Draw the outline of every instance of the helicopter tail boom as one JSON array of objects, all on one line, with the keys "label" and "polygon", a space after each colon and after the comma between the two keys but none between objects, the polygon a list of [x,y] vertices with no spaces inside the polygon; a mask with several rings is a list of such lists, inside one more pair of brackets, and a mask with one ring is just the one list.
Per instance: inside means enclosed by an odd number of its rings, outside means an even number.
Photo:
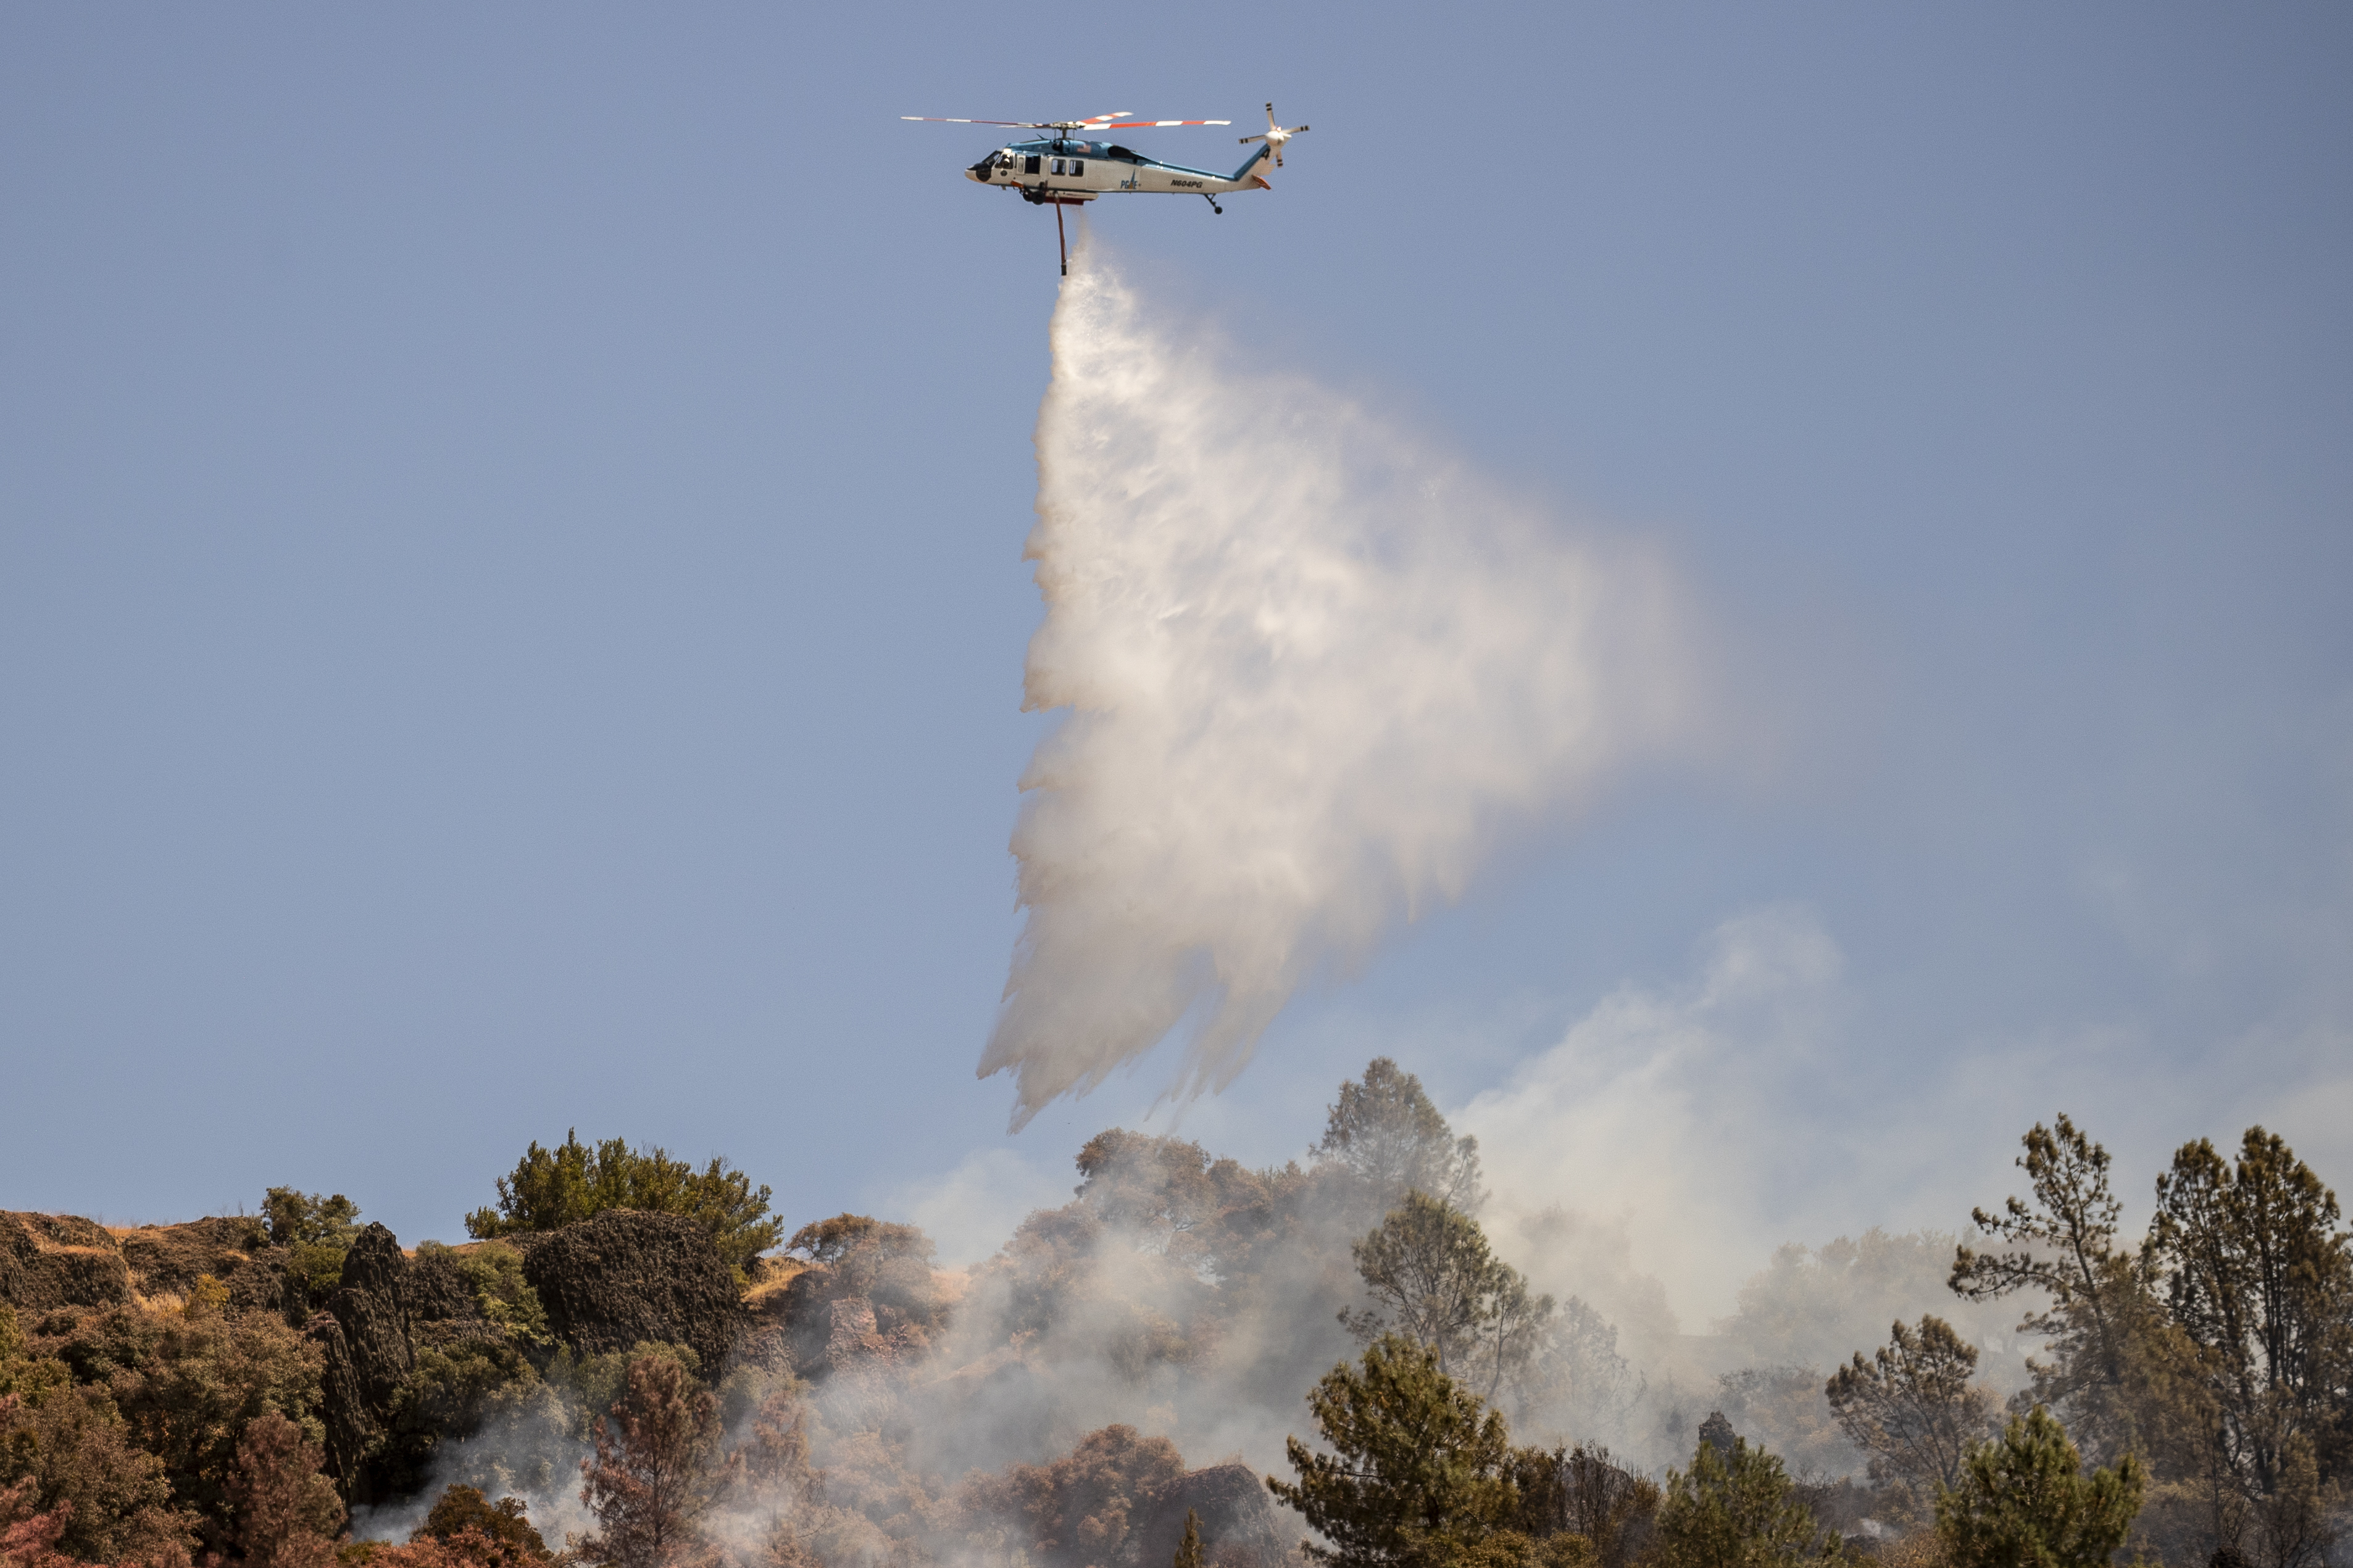
[{"label": "helicopter tail boom", "polygon": [[1252,138],[1245,140],[1261,142],[1261,145],[1228,178],[1237,186],[1255,186],[1271,189],[1271,185],[1261,178],[1254,177],[1261,167],[1270,160],[1274,151],[1271,145],[1263,144],[1264,138]]}]

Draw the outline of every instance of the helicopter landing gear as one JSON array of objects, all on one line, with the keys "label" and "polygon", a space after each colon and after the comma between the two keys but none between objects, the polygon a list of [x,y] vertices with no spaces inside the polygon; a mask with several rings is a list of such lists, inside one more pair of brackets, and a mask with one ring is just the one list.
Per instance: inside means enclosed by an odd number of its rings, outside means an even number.
[{"label": "helicopter landing gear", "polygon": [[1216,200],[1213,195],[1203,193],[1204,199],[1209,203],[1215,214],[1222,216],[1222,208]]}]

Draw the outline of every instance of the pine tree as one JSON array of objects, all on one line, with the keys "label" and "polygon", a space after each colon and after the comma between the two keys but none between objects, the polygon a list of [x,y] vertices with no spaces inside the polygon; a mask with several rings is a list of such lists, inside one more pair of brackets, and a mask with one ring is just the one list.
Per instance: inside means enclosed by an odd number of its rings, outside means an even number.
[{"label": "pine tree", "polygon": [[1671,1471],[1656,1518],[1654,1556],[1661,1568],[1792,1568],[1800,1563],[1834,1562],[1843,1551],[1841,1537],[1820,1527],[1776,1457],[1736,1436],[1728,1452],[1711,1440],[1699,1443],[1690,1472]]},{"label": "pine tree", "polygon": [[1183,1535],[1175,1553],[1172,1568],[1204,1568],[1205,1560],[1197,1511],[1187,1509]]},{"label": "pine tree", "polygon": [[321,1447],[308,1441],[299,1425],[272,1410],[248,1422],[236,1452],[236,1472],[226,1488],[237,1509],[238,1544],[249,1568],[325,1568],[334,1563],[333,1534],[343,1521],[344,1510],[332,1483],[320,1470],[323,1456]]},{"label": "pine tree", "polygon": [[1859,1352],[1829,1380],[1824,1393],[1848,1439],[1870,1457],[1869,1473],[1874,1481],[1901,1483],[1923,1507],[1936,1491],[1958,1482],[1967,1451],[1989,1434],[1993,1417],[1991,1391],[1971,1385],[1979,1353],[1940,1318],[1923,1316],[1915,1329],[1894,1321],[1890,1342],[1868,1360]]},{"label": "pine tree", "polygon": [[1318,1454],[1293,1436],[1285,1444],[1298,1483],[1269,1478],[1268,1487],[1333,1545],[1306,1548],[1316,1560],[1347,1568],[1371,1564],[1455,1561],[1472,1544],[1501,1531],[1515,1510],[1515,1492],[1504,1471],[1511,1456],[1505,1422],[1440,1372],[1434,1352],[1392,1333],[1368,1347],[1359,1367],[1336,1365],[1308,1397],[1331,1454]]},{"label": "pine tree", "polygon": [[594,1423],[595,1458],[582,1463],[583,1498],[602,1526],[599,1536],[584,1543],[584,1551],[616,1568],[676,1568],[715,1562],[717,1554],[698,1531],[696,1519],[736,1468],[718,1458],[721,1422],[716,1397],[694,1385],[680,1363],[666,1357],[643,1355],[628,1363],[627,1388],[609,1414]]},{"label": "pine tree", "polygon": [[1397,1206],[1409,1191],[1420,1191],[1467,1214],[1476,1214],[1484,1198],[1475,1137],[1455,1137],[1415,1075],[1402,1071],[1391,1058],[1380,1058],[1368,1064],[1361,1082],[1350,1080],[1341,1084],[1338,1101],[1329,1108],[1326,1132],[1314,1151],[1319,1162],[1336,1165],[1353,1177],[1377,1216]]},{"label": "pine tree", "polygon": [[2128,1454],[2113,1468],[2084,1474],[2080,1454],[2055,1418],[2040,1406],[2024,1417],[2012,1417],[2000,1439],[1979,1446],[1969,1454],[1960,1485],[1937,1496],[1936,1506],[1937,1534],[1954,1568],[2105,1568],[2126,1538],[2141,1504],[2145,1479],[2138,1460]]}]

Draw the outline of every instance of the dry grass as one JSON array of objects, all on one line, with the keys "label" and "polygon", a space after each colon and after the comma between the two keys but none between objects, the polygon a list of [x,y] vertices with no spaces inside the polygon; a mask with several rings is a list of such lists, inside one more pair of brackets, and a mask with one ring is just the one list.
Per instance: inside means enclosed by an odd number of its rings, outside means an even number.
[{"label": "dry grass", "polygon": [[804,1260],[789,1257],[763,1258],[760,1279],[744,1296],[744,1305],[755,1315],[769,1315],[782,1309],[784,1292],[793,1279],[811,1267]]}]

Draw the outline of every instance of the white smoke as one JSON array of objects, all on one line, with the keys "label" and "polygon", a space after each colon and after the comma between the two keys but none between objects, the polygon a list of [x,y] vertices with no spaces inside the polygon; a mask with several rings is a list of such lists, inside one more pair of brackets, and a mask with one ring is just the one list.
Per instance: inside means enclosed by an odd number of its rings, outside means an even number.
[{"label": "white smoke", "polygon": [[1069,711],[1021,778],[1027,799],[1013,839],[1027,920],[980,1074],[1016,1073],[1018,1126],[1059,1095],[1086,1092],[1181,1026],[1188,1045],[1172,1094],[1224,1087],[1303,980],[1358,965],[1388,932],[1461,894],[1504,836],[1576,805],[1631,761],[1657,753],[1689,725],[1691,685],[1672,574],[1639,547],[1576,539],[1352,401],[1298,379],[1240,370],[1222,350],[1156,331],[1115,271],[1082,255],[1064,286],[1052,324],[1053,374],[1039,419],[1039,519],[1028,544],[1047,611],[1027,660],[1026,707]]},{"label": "white smoke", "polygon": [[[1451,1120],[1477,1137],[1498,1195],[1490,1223],[1533,1225],[1550,1242],[1535,1271],[1539,1283],[1556,1289],[1551,1264],[1574,1264],[1560,1283],[1593,1295],[1604,1310],[1637,1327],[1656,1320],[1636,1300],[1598,1284],[1588,1255],[1592,1238],[1614,1235],[1631,1242],[1619,1266],[1599,1273],[1663,1282],[1675,1317],[1693,1328],[1730,1310],[1734,1289],[1758,1260],[1760,1238],[1853,1225],[1855,1173],[1843,1158],[1849,1146],[1799,1110],[1835,1092],[1824,1065],[1850,1008],[1840,947],[1811,910],[1788,905],[1749,911],[1722,925],[1706,942],[1699,973],[1684,985],[1657,989],[1629,984],[1600,1002],[1548,1050],[1520,1064],[1505,1084],[1478,1095]],[[1578,1225],[1562,1225],[1553,1205]]]}]

